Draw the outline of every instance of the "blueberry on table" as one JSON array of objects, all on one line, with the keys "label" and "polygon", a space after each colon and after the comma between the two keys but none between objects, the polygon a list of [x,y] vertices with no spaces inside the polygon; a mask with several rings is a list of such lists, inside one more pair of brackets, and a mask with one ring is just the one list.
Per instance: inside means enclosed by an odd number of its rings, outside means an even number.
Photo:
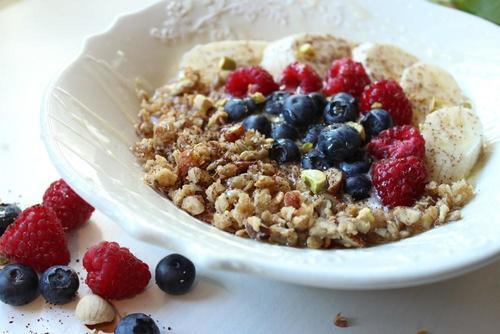
[{"label": "blueberry on table", "polygon": [[58,266],[49,267],[42,275],[40,281],[40,292],[47,302],[58,305],[68,303],[75,297],[79,287],[79,280],[78,276],[74,270],[67,266]]},{"label": "blueberry on table", "polygon": [[16,204],[4,203],[0,203],[0,237],[4,233],[8,226],[13,223],[19,214],[20,214],[21,210]]},{"label": "blueberry on table", "polygon": [[134,313],[128,315],[120,320],[120,321],[114,332],[116,334],[160,334],[160,331],[154,320],[150,317],[144,314],[140,313]]},{"label": "blueberry on table", "polygon": [[321,93],[317,92],[313,92],[313,93],[308,94],[312,101],[315,106],[316,117],[320,117],[323,115],[323,111],[327,103],[327,100],[325,96]]},{"label": "blueberry on table", "polygon": [[284,101],[283,117],[286,122],[291,125],[298,128],[305,128],[314,122],[316,118],[315,106],[312,100],[308,95],[296,95],[290,96]]},{"label": "blueberry on table", "polygon": [[345,93],[338,93],[331,98],[330,102],[325,106],[323,115],[324,119],[327,124],[342,123],[356,120],[358,115],[358,108],[356,99],[352,95]]},{"label": "blueberry on table", "polygon": [[320,133],[324,128],[325,126],[321,124],[314,124],[308,128],[304,136],[302,141],[306,143],[308,142],[313,144],[314,145],[317,143],[318,137]]},{"label": "blueberry on table", "polygon": [[274,115],[279,115],[281,114],[283,110],[283,106],[285,99],[291,95],[289,92],[283,91],[276,91],[267,97],[266,100],[264,107],[264,111],[267,113]]},{"label": "blueberry on table", "polygon": [[344,186],[344,192],[348,194],[356,200],[360,200],[369,197],[371,192],[372,184],[370,179],[366,175],[362,174],[357,174],[359,175],[350,176],[346,178]]},{"label": "blueberry on table", "polygon": [[253,129],[259,132],[267,137],[269,137],[269,136],[271,132],[271,124],[267,118],[265,116],[261,115],[251,115],[244,119],[242,123],[246,131]]},{"label": "blueberry on table", "polygon": [[286,123],[275,123],[272,128],[271,137],[276,140],[278,139],[285,138],[293,140],[297,139],[298,135],[298,133],[296,129],[292,126]]},{"label": "blueberry on table", "polygon": [[38,296],[38,289],[39,281],[37,273],[30,267],[20,264],[10,264],[0,270],[0,300],[5,303],[10,305],[17,306],[28,304]]},{"label": "blueberry on table", "polygon": [[357,154],[361,145],[361,138],[358,131],[351,127],[343,124],[335,124],[326,127],[322,130],[318,138],[317,149],[324,153],[328,160],[332,162],[339,162],[347,160]]},{"label": "blueberry on table", "polygon": [[390,114],[386,111],[382,109],[372,109],[364,115],[360,122],[363,126],[367,137],[367,142],[372,138],[377,136],[381,132],[393,126],[393,120]]},{"label": "blueberry on table", "polygon": [[237,98],[233,98],[226,102],[224,106],[224,110],[228,115],[230,121],[232,122],[239,121],[247,116],[252,113],[259,111],[260,107],[250,98],[241,99]]},{"label": "blueberry on table", "polygon": [[196,274],[196,270],[194,264],[187,258],[179,254],[170,254],[161,260],[156,267],[155,276],[156,283],[163,292],[175,295],[185,294],[190,290],[194,282]]},{"label": "blueberry on table", "polygon": [[371,165],[371,161],[368,157],[364,156],[362,158],[358,160],[354,160],[352,159],[348,161],[344,161],[339,163],[339,169],[343,172],[348,176],[352,176],[354,175],[367,173],[369,170]]},{"label": "blueberry on table", "polygon": [[326,157],[323,152],[319,151],[320,150],[313,149],[305,154],[302,158],[301,163],[301,167],[304,169],[309,169],[326,170],[332,167],[331,163],[330,163]]},{"label": "blueberry on table", "polygon": [[289,139],[277,139],[274,143],[269,152],[269,158],[276,161],[281,164],[281,163],[294,162],[300,160],[300,152],[295,142]]}]

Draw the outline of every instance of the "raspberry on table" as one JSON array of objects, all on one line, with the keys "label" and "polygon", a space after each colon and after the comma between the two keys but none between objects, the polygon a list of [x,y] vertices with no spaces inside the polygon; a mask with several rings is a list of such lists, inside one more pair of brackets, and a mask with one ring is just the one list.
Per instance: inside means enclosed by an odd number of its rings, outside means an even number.
[{"label": "raspberry on table", "polygon": [[299,87],[299,92],[305,94],[320,91],[323,85],[322,81],[320,77],[311,66],[297,62],[293,62],[286,67],[283,71],[281,77],[280,84],[285,86],[285,90],[295,92]]},{"label": "raspberry on table", "polygon": [[409,125],[405,125],[403,126],[396,126],[383,131],[376,137],[371,140],[367,147],[368,152],[374,157],[378,159],[391,158],[395,159],[410,156],[415,156],[419,158],[423,158],[425,153],[425,140],[418,129]]},{"label": "raspberry on table", "polygon": [[383,109],[390,113],[395,125],[400,125],[411,124],[412,116],[412,107],[401,86],[395,80],[381,80],[367,86],[362,93],[360,99],[359,107],[362,112],[367,112],[372,109]]},{"label": "raspberry on table", "polygon": [[329,69],[327,77],[324,91],[326,95],[332,95],[336,93],[343,92],[351,94],[356,98],[360,96],[366,86],[370,84],[370,80],[362,64],[358,62],[356,62],[349,58],[343,58],[334,61]]},{"label": "raspberry on table", "polygon": [[86,283],[92,291],[94,293],[106,299],[123,299],[132,297],[138,294],[144,290],[151,278],[151,274],[148,265],[138,259],[126,248],[121,247],[118,243],[104,241],[89,248],[83,258],[83,265],[87,272]]},{"label": "raspberry on table", "polygon": [[390,207],[401,206],[411,206],[424,192],[426,182],[427,174],[423,160],[414,156],[403,157],[405,158],[393,159],[383,159],[373,164],[371,173],[373,186],[374,186],[383,204]]},{"label": "raspberry on table", "polygon": [[40,272],[41,272],[54,265],[67,265],[70,260],[70,254],[67,245],[63,228],[59,220],[53,210],[40,205],[36,205],[22,211],[13,224],[9,226],[0,239],[0,252],[6,256],[12,261],[27,265]]},{"label": "raspberry on table", "polygon": [[263,95],[267,95],[279,89],[278,85],[274,80],[271,74],[261,67],[258,66],[241,67],[230,73],[226,80],[225,87],[226,92],[231,95],[237,97],[245,97],[248,93],[252,94],[258,92],[262,93]]},{"label": "raspberry on table", "polygon": [[52,209],[60,221],[65,230],[70,230],[82,225],[89,220],[94,210],[94,208],[73,191],[63,179],[53,182],[46,191],[43,196],[43,205]]}]

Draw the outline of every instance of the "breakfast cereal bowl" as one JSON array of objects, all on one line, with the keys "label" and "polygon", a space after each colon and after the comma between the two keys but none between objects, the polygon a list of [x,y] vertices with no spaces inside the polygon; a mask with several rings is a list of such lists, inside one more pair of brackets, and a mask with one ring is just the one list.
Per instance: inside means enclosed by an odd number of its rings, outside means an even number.
[{"label": "breakfast cereal bowl", "polygon": [[[500,163],[497,123],[500,119],[495,93],[500,83],[498,27],[469,15],[423,2],[385,1],[270,1],[264,11],[258,3],[242,0],[233,2],[219,1],[164,1],[136,13],[120,17],[107,32],[88,39],[81,54],[48,88],[42,106],[42,136],[51,159],[63,177],[82,197],[122,226],[125,231],[137,238],[189,256],[203,268],[237,271],[310,286],[345,289],[368,289],[410,286],[440,280],[461,274],[493,261],[500,252],[500,224],[495,217],[500,198],[495,191],[500,185],[500,179],[494,174]],[[138,140],[135,126],[141,101],[137,98],[137,90],[151,91],[175,77],[181,56],[195,45],[219,40],[242,39],[275,40],[292,34],[305,33],[330,33],[353,41],[389,42],[409,51],[423,61],[438,65],[451,73],[471,102],[483,125],[483,152],[469,180],[474,186],[476,195],[462,210],[462,219],[405,239],[372,247],[352,249],[306,249],[267,244],[234,236],[192,217],[145,184],[141,165],[130,149]],[[431,22],[451,22],[433,30]]]}]

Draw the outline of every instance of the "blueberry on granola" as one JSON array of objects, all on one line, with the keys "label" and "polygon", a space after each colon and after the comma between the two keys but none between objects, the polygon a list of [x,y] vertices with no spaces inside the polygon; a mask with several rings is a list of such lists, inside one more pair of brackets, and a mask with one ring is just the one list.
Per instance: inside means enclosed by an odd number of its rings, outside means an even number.
[{"label": "blueberry on granola", "polygon": [[269,151],[269,155],[270,159],[274,160],[281,164],[281,163],[294,162],[300,160],[300,153],[298,148],[294,141],[287,139],[277,139]]},{"label": "blueberry on granola", "polygon": [[281,114],[283,110],[283,106],[285,99],[291,95],[289,92],[283,91],[276,91],[267,97],[264,107],[264,111],[267,113],[274,115],[279,115]]},{"label": "blueberry on granola", "polygon": [[239,121],[245,117],[250,113],[247,103],[243,100],[242,99],[234,98],[235,99],[231,99],[225,103],[224,107],[224,111],[228,114],[229,120],[233,122],[238,121]]},{"label": "blueberry on granola", "polygon": [[393,121],[391,115],[386,111],[382,109],[372,109],[364,115],[362,119],[361,118],[361,123],[364,127],[368,142],[372,138],[376,136],[381,132],[393,126]]},{"label": "blueberry on granola", "polygon": [[352,127],[342,124],[335,124],[329,126],[322,130],[318,138],[317,149],[323,152],[328,159],[333,162],[337,162],[344,161],[356,155],[361,145],[361,139],[359,133]]},{"label": "blueberry on granola", "polygon": [[246,131],[250,130],[251,129],[255,130],[259,132],[267,137],[269,137],[269,136],[271,132],[271,124],[267,118],[265,116],[261,115],[251,115],[244,119],[242,123]]},{"label": "blueberry on granola", "polygon": [[286,98],[284,105],[283,116],[285,121],[291,125],[300,128],[304,128],[312,124],[316,117],[315,109],[315,105],[310,97],[306,95],[302,95],[298,94]]},{"label": "blueberry on granola", "polygon": [[12,224],[20,213],[21,209],[15,204],[7,203],[0,203],[0,237],[4,233],[8,226]]},{"label": "blueberry on granola", "polygon": [[296,129],[292,126],[286,123],[282,122],[281,123],[277,123],[273,124],[271,135],[272,138],[276,140],[281,138],[285,138],[293,140],[297,139],[298,135],[298,133]]},{"label": "blueberry on granola", "polygon": [[317,117],[321,117],[323,115],[323,111],[328,101],[327,100],[323,94],[319,92],[315,92],[308,94],[315,106],[315,109]]},{"label": "blueberry on granola", "polygon": [[340,162],[339,167],[339,169],[343,172],[348,176],[352,176],[354,175],[367,173],[369,171],[371,164],[371,159],[363,155],[360,159],[351,159],[347,161]]},{"label": "blueberry on granola", "polygon": [[348,194],[356,200],[360,200],[369,197],[371,192],[372,184],[368,176],[361,174],[357,174],[359,175],[350,176],[346,178],[344,186],[344,192]]},{"label": "blueberry on granola", "polygon": [[338,93],[332,97],[325,107],[323,116],[326,123],[329,124],[339,123],[343,123],[356,120],[358,115],[357,110],[358,110],[357,103],[356,99],[352,95],[345,93]]},{"label": "blueberry on granola", "polygon": [[304,136],[302,141],[305,143],[310,143],[314,145],[316,144],[318,139],[319,135],[324,128],[325,126],[321,124],[315,124],[311,126],[310,126],[306,132]]},{"label": "blueberry on granola", "polygon": [[0,300],[5,303],[10,305],[17,306],[28,304],[38,296],[38,285],[39,281],[37,273],[30,267],[20,264],[9,264],[0,270]]},{"label": "blueberry on granola", "polygon": [[326,170],[332,167],[331,163],[330,163],[326,157],[323,152],[319,151],[320,150],[313,149],[305,154],[302,158],[301,163],[301,167],[304,169],[309,169]]}]

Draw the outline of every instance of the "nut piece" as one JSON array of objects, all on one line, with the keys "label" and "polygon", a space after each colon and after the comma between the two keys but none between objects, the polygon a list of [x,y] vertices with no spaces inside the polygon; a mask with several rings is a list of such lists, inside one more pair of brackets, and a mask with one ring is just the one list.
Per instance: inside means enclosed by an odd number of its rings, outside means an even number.
[{"label": "nut piece", "polygon": [[303,154],[307,153],[308,152],[313,149],[314,146],[313,143],[309,142],[305,142],[299,147],[299,151]]},{"label": "nut piece", "polygon": [[325,172],[327,179],[328,183],[328,187],[327,191],[332,194],[335,195],[340,189],[342,185],[343,177],[343,173],[339,169],[333,168],[331,168],[326,171]]},{"label": "nut piece", "polygon": [[319,170],[311,169],[307,169],[309,170],[303,170],[301,173],[301,178],[308,186],[313,193],[317,193],[325,189],[326,187],[327,181],[325,173]]},{"label": "nut piece", "polygon": [[266,101],[266,97],[261,93],[259,92],[257,92],[253,94],[249,97],[257,104],[260,104],[265,102]]},{"label": "nut piece", "polygon": [[210,99],[203,95],[199,94],[197,94],[194,98],[193,105],[195,109],[199,111],[204,115],[206,115],[206,113],[209,109],[213,107],[213,104]]},{"label": "nut piece", "polygon": [[222,56],[219,62],[219,68],[222,70],[232,70],[236,69],[236,63],[232,58],[224,56],[223,58]]},{"label": "nut piece", "polygon": [[299,51],[302,56],[307,57],[314,57],[315,55],[315,50],[311,43],[304,43],[299,47]]},{"label": "nut piece", "polygon": [[114,307],[104,299],[96,295],[85,295],[79,302],[76,307],[75,314],[78,319],[85,325],[93,325],[110,322],[115,318],[116,313]]},{"label": "nut piece", "polygon": [[355,129],[359,134],[363,142],[366,138],[366,136],[364,128],[360,123],[354,122],[346,122],[345,124]]}]

